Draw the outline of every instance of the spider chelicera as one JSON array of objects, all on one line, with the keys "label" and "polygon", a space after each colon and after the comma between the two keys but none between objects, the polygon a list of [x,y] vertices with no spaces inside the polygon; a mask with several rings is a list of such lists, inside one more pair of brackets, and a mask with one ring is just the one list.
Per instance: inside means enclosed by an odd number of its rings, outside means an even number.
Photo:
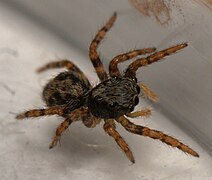
[{"label": "spider chelicera", "polygon": [[[135,161],[134,157],[128,145],[116,129],[115,122],[119,123],[129,132],[140,135],[149,137],[153,139],[157,139],[172,147],[176,147],[184,152],[188,153],[196,157],[199,157],[198,153],[193,150],[189,147],[178,140],[157,130],[152,129],[132,123],[127,117],[133,118],[136,117],[148,116],[151,114],[151,110],[146,108],[139,111],[133,112],[134,108],[139,102],[138,96],[140,91],[149,99],[153,101],[158,101],[158,96],[145,85],[141,83],[137,83],[136,72],[140,67],[145,66],[158,61],[165,57],[170,55],[186,47],[187,43],[179,44],[161,51],[155,52],[156,48],[139,49],[116,56],[110,61],[109,68],[109,76],[104,68],[97,51],[97,47],[107,32],[113,25],[117,15],[114,13],[113,15],[101,30],[97,33],[90,46],[89,51],[89,56],[92,63],[101,82],[93,88],[92,86],[87,78],[81,70],[73,63],[67,60],[62,60],[49,63],[38,69],[38,72],[42,72],[49,69],[56,68],[61,68],[66,67],[68,71],[63,72],[58,75],[49,82],[48,82],[43,91],[43,98],[48,107],[45,109],[33,109],[17,115],[17,119],[50,115],[58,115],[64,117],[65,119],[59,126],[49,148],[53,148],[57,143],[59,141],[62,134],[73,122],[81,120],[86,127],[95,127],[102,120],[104,120],[104,124],[103,128],[108,135],[112,136],[118,145],[124,152],[130,161],[134,163]],[[140,55],[151,53],[150,55],[144,58],[139,58],[130,64],[122,75],[118,68],[118,64]]]}]

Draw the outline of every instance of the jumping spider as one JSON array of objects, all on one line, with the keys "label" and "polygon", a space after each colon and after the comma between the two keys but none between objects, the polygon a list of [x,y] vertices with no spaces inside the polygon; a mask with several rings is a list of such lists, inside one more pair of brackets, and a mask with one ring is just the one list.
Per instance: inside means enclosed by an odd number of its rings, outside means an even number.
[{"label": "jumping spider", "polygon": [[[62,134],[73,122],[81,120],[86,127],[94,127],[103,119],[105,123],[103,127],[106,132],[111,136],[112,136],[118,145],[124,152],[132,163],[136,162],[128,145],[118,132],[117,133],[115,122],[119,123],[129,132],[140,135],[149,137],[153,139],[157,139],[172,147],[176,147],[186,153],[188,153],[196,157],[199,157],[198,153],[193,150],[189,147],[178,140],[160,131],[150,129],[150,128],[134,124],[127,119],[127,117],[133,118],[135,117],[148,116],[151,114],[151,110],[147,108],[133,113],[134,108],[139,102],[138,96],[140,91],[149,99],[156,102],[159,97],[145,85],[141,83],[137,83],[136,72],[139,68],[158,61],[165,57],[170,55],[186,47],[186,43],[179,44],[161,51],[155,52],[156,48],[139,49],[116,56],[110,61],[109,68],[109,78],[97,52],[97,48],[99,44],[104,37],[106,33],[113,25],[117,15],[114,13],[113,15],[101,30],[97,33],[90,46],[89,51],[89,56],[92,63],[101,82],[93,88],[92,86],[87,78],[81,70],[73,63],[67,60],[62,60],[55,62],[49,63],[38,69],[38,72],[42,72],[49,69],[66,67],[68,71],[60,73],[45,86],[43,92],[43,98],[49,108],[43,109],[35,109],[27,111],[16,116],[17,119],[19,119],[49,115],[58,115],[64,117],[65,119],[59,126],[49,148],[53,148],[57,143],[59,141]],[[121,74],[118,68],[118,64],[140,55],[150,53],[152,54],[144,58],[139,58],[130,64],[127,68],[124,74]]]}]

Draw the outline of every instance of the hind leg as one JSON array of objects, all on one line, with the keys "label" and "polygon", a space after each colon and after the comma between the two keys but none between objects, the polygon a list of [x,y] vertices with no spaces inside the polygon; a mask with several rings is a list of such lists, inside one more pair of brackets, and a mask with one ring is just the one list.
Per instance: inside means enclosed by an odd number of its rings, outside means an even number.
[{"label": "hind leg", "polygon": [[51,115],[58,115],[62,116],[64,112],[63,113],[64,106],[52,106],[54,107],[50,107],[46,109],[35,109],[29,110],[25,112],[21,113],[16,116],[16,119],[20,120],[21,119],[35,117],[37,117]]},{"label": "hind leg", "polygon": [[72,70],[77,72],[81,72],[81,71],[75,64],[68,60],[59,60],[61,61],[57,61],[48,63],[45,65],[37,69],[37,72],[40,73],[50,69],[59,68],[67,68],[68,70]]},{"label": "hind leg", "polygon": [[125,74],[126,77],[134,77],[136,76],[136,72],[140,67],[145,66],[146,66],[153,63],[163,59],[165,57],[171,55],[188,46],[188,44],[186,43],[182,43],[160,51],[156,52],[145,58],[140,58],[131,63],[127,68]]}]

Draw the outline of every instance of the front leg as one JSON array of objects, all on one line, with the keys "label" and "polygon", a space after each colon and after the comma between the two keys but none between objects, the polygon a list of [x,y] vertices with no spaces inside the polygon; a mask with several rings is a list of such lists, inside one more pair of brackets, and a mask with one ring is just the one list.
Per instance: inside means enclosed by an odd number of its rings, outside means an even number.
[{"label": "front leg", "polygon": [[102,81],[108,79],[108,76],[106,72],[100,59],[99,55],[97,51],[98,46],[101,41],[105,36],[107,31],[112,27],[116,19],[116,13],[113,14],[113,15],[105,25],[105,26],[101,28],[99,32],[98,32],[93,40],[90,45],[89,52],[89,56],[92,63],[100,80]]},{"label": "front leg", "polygon": [[149,137],[153,139],[157,139],[163,142],[172,147],[175,147],[183,151],[183,152],[191,154],[192,156],[199,157],[198,153],[196,152],[188,146],[182,143],[178,140],[160,131],[150,129],[150,128],[138,125],[136,125],[128,120],[128,119],[123,116],[119,117],[121,118],[116,119],[126,130],[132,133],[144,136]]},{"label": "front leg", "polygon": [[155,48],[148,48],[146,49],[139,49],[135,50],[122,54],[119,55],[115,57],[110,61],[109,68],[109,73],[111,77],[121,76],[121,74],[118,68],[118,64],[122,62],[126,61],[135,57],[141,55],[154,52],[157,49]]}]

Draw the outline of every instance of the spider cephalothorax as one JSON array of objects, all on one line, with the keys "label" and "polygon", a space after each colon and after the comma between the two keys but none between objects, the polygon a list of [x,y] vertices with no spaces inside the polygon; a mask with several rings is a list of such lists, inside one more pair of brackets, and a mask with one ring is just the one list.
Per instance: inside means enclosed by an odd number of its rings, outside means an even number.
[{"label": "spider cephalothorax", "polygon": [[88,100],[87,104],[90,111],[94,116],[102,118],[117,118],[131,112],[138,103],[139,99],[138,96],[140,88],[136,86],[138,86],[134,80],[130,78],[122,77],[114,77],[109,79],[102,82],[92,89],[93,90],[89,93]]},{"label": "spider cephalothorax", "polygon": [[[137,83],[136,72],[140,67],[145,66],[160,60],[164,57],[172,54],[186,47],[188,43],[183,43],[166,49],[161,51],[155,52],[156,48],[139,49],[116,56],[111,61],[109,65],[109,78],[107,73],[105,70],[97,52],[97,48],[100,42],[104,37],[106,33],[112,26],[116,18],[116,12],[114,14],[102,29],[97,34],[91,43],[89,50],[89,56],[92,63],[101,82],[93,88],[88,79],[76,65],[67,60],[62,60],[46,64],[46,65],[37,70],[40,72],[53,68],[58,68],[65,67],[69,71],[60,73],[45,86],[43,92],[43,98],[49,108],[43,109],[33,109],[17,115],[16,119],[21,119],[31,117],[36,117],[48,115],[58,115],[64,117],[65,119],[56,130],[56,134],[49,147],[51,148],[55,146],[60,139],[63,132],[75,121],[81,120],[86,127],[94,127],[99,123],[102,118],[105,122],[103,128],[108,134],[114,138],[119,147],[123,150],[130,161],[134,163],[135,161],[132,152],[125,141],[116,130],[115,121],[121,124],[129,132],[140,135],[149,137],[153,139],[157,139],[173,147],[177,147],[177,148],[198,158],[199,154],[178,140],[160,131],[154,130],[144,126],[137,125],[131,122],[127,117],[149,116],[151,114],[151,110],[147,108],[139,111],[133,112],[134,108],[139,102],[138,96],[140,91],[149,99],[156,102],[158,98],[156,94],[150,90],[147,86],[141,83]],[[127,68],[124,74],[119,73],[118,64],[125,61],[140,55],[149,53],[153,53],[144,58],[139,58],[130,64]]]}]

